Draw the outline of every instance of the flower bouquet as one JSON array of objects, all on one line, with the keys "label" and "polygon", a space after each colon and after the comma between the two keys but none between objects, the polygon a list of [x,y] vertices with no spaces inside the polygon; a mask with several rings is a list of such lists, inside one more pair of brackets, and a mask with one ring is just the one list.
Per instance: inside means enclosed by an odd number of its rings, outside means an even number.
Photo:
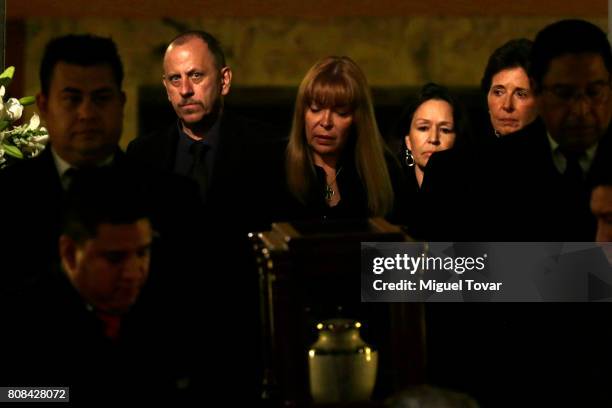
[{"label": "flower bouquet", "polygon": [[0,168],[7,166],[10,159],[15,160],[34,157],[41,153],[44,149],[48,140],[48,133],[46,129],[40,126],[40,120],[37,114],[34,113],[27,124],[19,125],[14,125],[22,116],[24,106],[33,104],[35,100],[34,96],[29,96],[18,99],[14,98],[9,98],[5,103],[4,99],[6,88],[12,80],[15,70],[13,66],[6,69],[0,76]]}]

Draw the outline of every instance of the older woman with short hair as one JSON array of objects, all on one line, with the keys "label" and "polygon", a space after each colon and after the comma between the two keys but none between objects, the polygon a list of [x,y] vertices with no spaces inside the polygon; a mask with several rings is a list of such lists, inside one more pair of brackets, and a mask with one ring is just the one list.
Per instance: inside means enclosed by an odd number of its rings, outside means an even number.
[{"label": "older woman with short hair", "polygon": [[481,81],[481,89],[487,97],[488,110],[494,134],[498,137],[518,131],[533,121],[537,117],[537,113],[534,96],[531,88],[528,74],[529,70],[529,55],[531,51],[532,41],[523,38],[512,40],[497,48],[490,56]]}]

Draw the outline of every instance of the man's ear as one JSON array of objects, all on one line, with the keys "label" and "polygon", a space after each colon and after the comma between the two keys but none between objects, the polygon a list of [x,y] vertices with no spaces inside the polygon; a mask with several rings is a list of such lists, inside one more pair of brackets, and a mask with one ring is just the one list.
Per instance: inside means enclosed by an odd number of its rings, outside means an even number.
[{"label": "man's ear", "polygon": [[72,279],[74,277],[76,269],[76,261],[77,245],[75,241],[65,234],[60,236],[59,241],[59,246],[60,258],[62,266],[67,275]]},{"label": "man's ear", "polygon": [[220,72],[221,76],[221,96],[225,96],[229,93],[231,85],[232,76],[232,72],[230,67],[226,66],[226,67],[222,68]]},{"label": "man's ear", "polygon": [[39,112],[42,119],[46,121],[48,109],[48,99],[46,95],[41,92],[40,92],[36,94],[36,104]]}]

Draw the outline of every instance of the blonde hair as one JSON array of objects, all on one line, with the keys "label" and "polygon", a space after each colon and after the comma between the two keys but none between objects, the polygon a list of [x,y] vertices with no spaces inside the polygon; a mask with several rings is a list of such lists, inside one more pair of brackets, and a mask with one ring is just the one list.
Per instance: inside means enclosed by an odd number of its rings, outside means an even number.
[{"label": "blonde hair", "polygon": [[319,61],[309,70],[300,85],[296,100],[292,128],[290,134],[286,157],[287,182],[290,191],[301,203],[306,204],[308,193],[316,181],[316,173],[311,149],[307,142],[305,132],[305,117],[306,109],[313,104],[323,108],[336,107],[346,107],[353,113],[352,139],[345,148],[354,146],[354,159],[358,174],[367,194],[368,208],[373,216],[387,215],[393,207],[394,194],[385,158],[386,147],[379,132],[375,118],[371,96],[365,75],[353,60],[345,56],[340,57],[330,56]]}]

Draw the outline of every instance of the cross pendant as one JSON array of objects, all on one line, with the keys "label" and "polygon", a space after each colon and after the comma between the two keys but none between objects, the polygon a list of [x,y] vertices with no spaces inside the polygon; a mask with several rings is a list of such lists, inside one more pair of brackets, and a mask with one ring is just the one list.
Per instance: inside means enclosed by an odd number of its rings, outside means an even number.
[{"label": "cross pendant", "polygon": [[327,185],[326,185],[324,194],[327,201],[331,201],[332,198],[335,193],[331,186]]}]

